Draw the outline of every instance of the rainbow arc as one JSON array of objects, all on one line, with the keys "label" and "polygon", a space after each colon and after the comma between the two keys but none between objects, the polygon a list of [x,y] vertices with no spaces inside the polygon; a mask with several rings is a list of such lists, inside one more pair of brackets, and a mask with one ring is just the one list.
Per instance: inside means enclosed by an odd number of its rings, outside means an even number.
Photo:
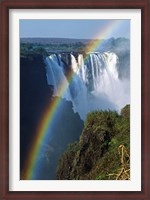
[{"label": "rainbow arc", "polygon": [[[45,139],[49,133],[49,127],[53,124],[55,119],[56,119],[57,112],[58,112],[61,99],[62,98],[54,98],[47,107],[47,108],[42,117],[36,132],[35,136],[34,141],[31,147],[30,153],[27,160],[22,179],[28,180],[32,180],[34,175],[36,172],[37,159],[43,143],[44,143]],[[86,47],[84,51],[87,52],[95,51],[95,48],[96,50],[98,46],[100,46],[103,41],[102,38],[110,37],[112,32],[118,27],[121,22],[121,20],[111,20],[109,24],[95,36],[96,40],[91,40],[87,46]],[[66,90],[67,90],[68,84],[64,81],[60,86],[58,89],[58,95],[59,93],[62,97]],[[67,79],[69,83],[72,81],[74,74],[71,70],[67,75]],[[87,56],[83,59],[87,59],[88,53]]]}]

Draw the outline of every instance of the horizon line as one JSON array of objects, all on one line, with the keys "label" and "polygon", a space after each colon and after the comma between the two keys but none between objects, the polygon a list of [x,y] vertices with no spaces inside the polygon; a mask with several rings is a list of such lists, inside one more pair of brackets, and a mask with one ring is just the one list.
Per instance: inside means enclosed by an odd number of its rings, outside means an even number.
[{"label": "horizon line", "polygon": [[20,37],[20,39],[65,39],[80,40],[101,40],[116,39],[121,38],[125,39],[129,39],[129,40],[131,39],[127,37],[123,37],[119,36],[121,37],[116,37],[102,38],[101,39],[97,38],[90,38],[92,39],[86,38],[72,38],[58,37]]}]

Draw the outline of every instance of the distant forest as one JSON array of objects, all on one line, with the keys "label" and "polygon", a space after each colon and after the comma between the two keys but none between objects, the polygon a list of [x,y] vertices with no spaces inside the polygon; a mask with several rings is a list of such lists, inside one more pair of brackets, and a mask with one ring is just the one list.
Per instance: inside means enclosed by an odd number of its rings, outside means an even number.
[{"label": "distant forest", "polygon": [[88,44],[89,40],[85,40],[71,39],[65,39],[57,38],[59,39],[47,38],[21,38],[20,43],[21,41],[21,55],[23,55],[23,56],[30,53],[34,52],[38,53],[36,52],[42,53],[50,51],[53,52],[53,51],[58,52],[62,51],[64,52],[79,51],[83,51],[87,44]]}]

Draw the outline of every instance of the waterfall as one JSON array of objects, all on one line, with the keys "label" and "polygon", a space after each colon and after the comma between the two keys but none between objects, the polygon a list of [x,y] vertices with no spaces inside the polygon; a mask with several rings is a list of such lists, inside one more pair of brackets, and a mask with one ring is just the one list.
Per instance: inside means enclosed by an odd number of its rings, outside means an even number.
[{"label": "waterfall", "polygon": [[[46,67],[47,84],[54,86],[54,96],[62,96],[60,97],[72,102],[74,112],[78,112],[81,117],[84,121],[87,113],[94,110],[103,109],[111,109],[119,111],[125,104],[130,103],[130,86],[128,78],[120,81],[118,71],[119,61],[118,57],[115,53],[111,52],[102,52],[104,53],[96,52],[90,52],[84,56],[80,53],[74,55],[72,52],[68,55],[70,59],[70,63],[64,62],[60,54],[52,54],[45,59]],[[66,70],[72,70],[73,75],[71,81],[68,82],[65,71]],[[67,85],[63,93],[59,94],[59,87],[63,84]]]},{"label": "waterfall", "polygon": [[71,98],[69,87],[68,89],[69,84],[64,74],[63,65],[55,54],[53,55],[49,55],[51,56],[47,57],[45,61],[46,65],[46,73],[47,81],[48,85],[52,85],[54,90],[53,93],[54,96],[61,96],[62,94],[59,88],[63,85],[65,85],[66,90],[65,88],[63,95],[62,99],[63,98],[64,98],[69,101],[73,100]]}]

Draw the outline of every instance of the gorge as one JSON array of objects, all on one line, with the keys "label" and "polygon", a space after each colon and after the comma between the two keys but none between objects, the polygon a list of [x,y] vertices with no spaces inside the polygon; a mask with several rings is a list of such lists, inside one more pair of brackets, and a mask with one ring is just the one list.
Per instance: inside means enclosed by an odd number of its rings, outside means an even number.
[{"label": "gorge", "polygon": [[[78,141],[84,128],[86,121],[87,114],[95,111],[107,111],[109,110],[117,112],[119,114],[121,110],[126,104],[130,104],[130,66],[129,51],[125,49],[118,53],[116,47],[115,50],[107,48],[92,52],[72,51],[47,51],[38,52],[31,48],[32,51],[26,55],[21,56],[20,69],[20,117],[20,167],[21,171],[20,173],[21,179],[46,180],[56,180],[56,170],[58,161],[69,144]],[[37,160],[33,164],[33,170],[28,165],[28,160]],[[38,143],[38,135],[42,138],[39,145]],[[38,128],[44,126],[46,127],[43,129]],[[32,174],[28,172],[32,170]],[[27,174],[31,174],[31,176],[25,175]],[[26,173],[26,168],[29,169]],[[36,154],[33,152],[39,152]]]}]

